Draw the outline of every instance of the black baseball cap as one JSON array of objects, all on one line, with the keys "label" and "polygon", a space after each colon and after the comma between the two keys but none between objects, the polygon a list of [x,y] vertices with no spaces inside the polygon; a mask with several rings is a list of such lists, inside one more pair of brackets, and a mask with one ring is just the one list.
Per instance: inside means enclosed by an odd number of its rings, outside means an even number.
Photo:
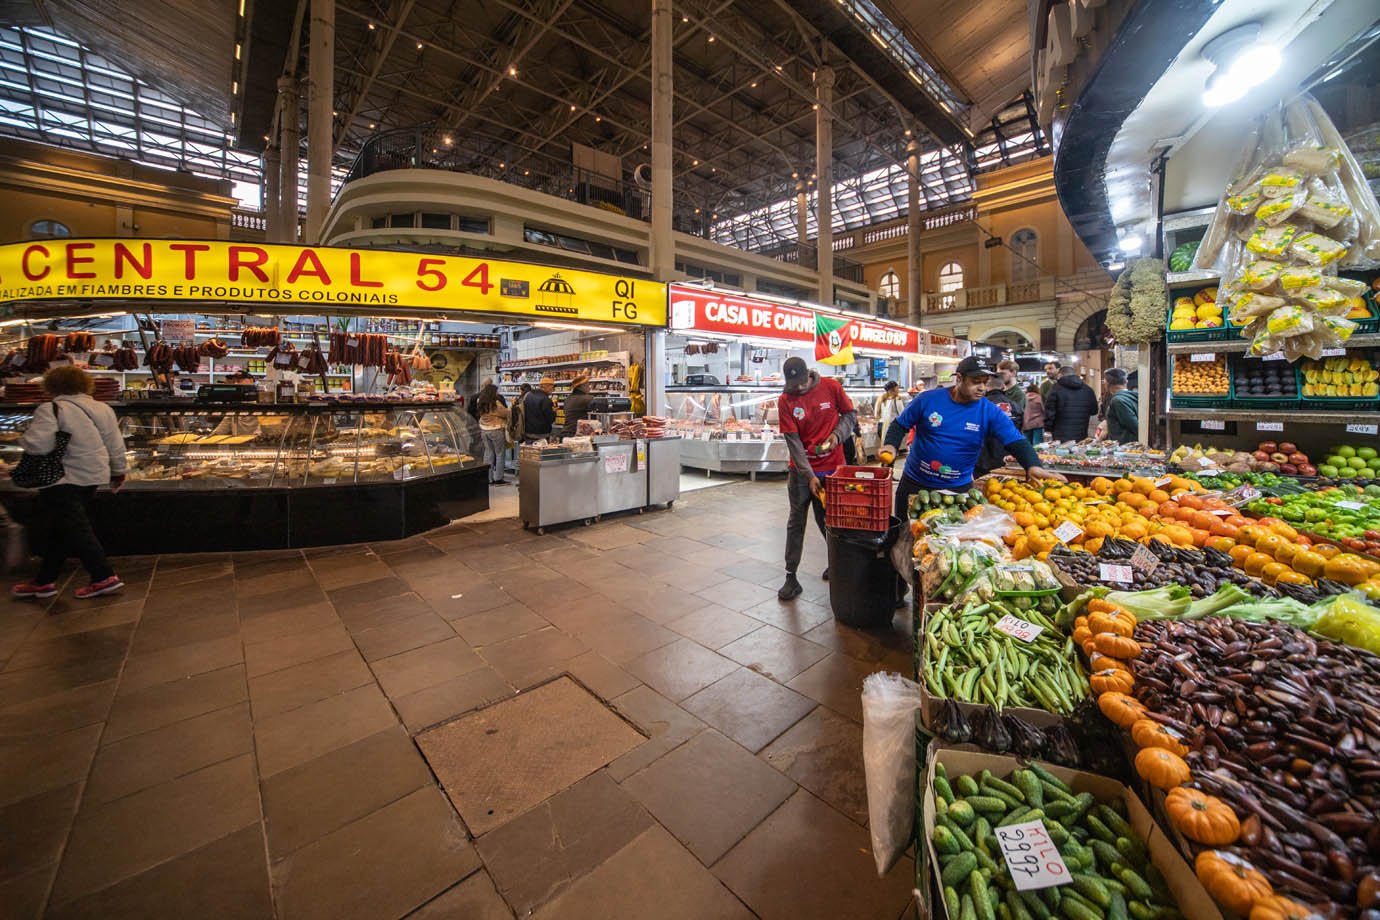
[{"label": "black baseball cap", "polygon": [[790,357],[782,364],[782,372],[786,383],[793,383],[805,380],[808,376],[809,371],[808,366],[802,358],[796,357]]},{"label": "black baseball cap", "polygon": [[981,356],[974,356],[970,355],[961,360],[956,369],[956,373],[961,376],[993,376],[996,372],[994,367],[988,358]]}]

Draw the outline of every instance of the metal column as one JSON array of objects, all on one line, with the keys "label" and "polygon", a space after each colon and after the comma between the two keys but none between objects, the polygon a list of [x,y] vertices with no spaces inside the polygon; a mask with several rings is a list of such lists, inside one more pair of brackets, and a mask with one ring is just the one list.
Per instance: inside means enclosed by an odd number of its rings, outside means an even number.
[{"label": "metal column", "polygon": [[796,182],[797,236],[798,247],[803,253],[803,249],[808,243],[808,182],[800,177]]},{"label": "metal column", "polygon": [[652,181],[651,200],[651,266],[654,278],[659,281],[672,281],[675,268],[675,251],[672,227],[673,197],[673,71],[673,25],[671,0],[652,0],[651,47],[652,129],[651,152]]},{"label": "metal column", "polygon": [[265,150],[263,162],[264,185],[262,210],[266,218],[265,239],[270,243],[281,242],[281,168],[276,124],[272,129],[270,136],[271,140]]},{"label": "metal column", "polygon": [[295,243],[297,239],[298,216],[300,211],[299,198],[300,130],[300,99],[296,78],[284,75],[278,79],[278,89],[281,102],[280,110],[281,126],[280,164],[281,176],[279,192],[279,242]]},{"label": "metal column", "polygon": [[334,0],[311,0],[311,16],[309,38],[308,176],[306,242],[317,246],[331,198],[331,168],[333,157],[333,93],[335,6]]},{"label": "metal column", "polygon": [[834,295],[832,243],[832,105],[835,74],[830,67],[820,67],[816,73],[816,160],[817,190],[817,269],[819,276],[818,302],[832,306],[835,301]]},{"label": "metal column", "polygon": [[922,263],[920,244],[922,226],[920,184],[920,147],[917,140],[913,139],[907,145],[907,296],[908,321],[913,325],[922,325],[924,309]]}]

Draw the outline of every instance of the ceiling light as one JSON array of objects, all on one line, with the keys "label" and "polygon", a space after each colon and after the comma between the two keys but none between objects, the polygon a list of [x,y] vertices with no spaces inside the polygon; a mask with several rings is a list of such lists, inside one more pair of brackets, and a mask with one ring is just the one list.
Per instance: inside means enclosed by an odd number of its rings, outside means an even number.
[{"label": "ceiling light", "polygon": [[576,111],[577,106],[572,104],[570,107],[570,111],[572,112]]},{"label": "ceiling light", "polygon": [[376,24],[373,22],[369,22],[367,27],[370,31],[374,31],[376,28]]},{"label": "ceiling light", "polygon": [[453,145],[453,139],[450,135],[446,135],[443,139],[443,143],[448,146]]},{"label": "ceiling light", "polygon": [[694,159],[692,165],[697,167],[698,166],[700,161],[696,159]]},{"label": "ceiling light", "polygon": [[374,123],[370,123],[368,127],[372,130],[376,128],[376,124]]},{"label": "ceiling light", "polygon": [[714,35],[710,34],[708,38],[708,42],[711,43],[715,42],[716,39]]},{"label": "ceiling light", "polygon": [[506,164],[503,162],[499,162],[499,167],[500,169],[505,168]]},{"label": "ceiling light", "polygon": [[416,49],[418,50],[422,50],[424,46],[424,43],[420,41],[416,43]]},{"label": "ceiling light", "polygon": [[755,82],[751,82],[750,87],[751,88],[757,88],[758,84],[758,83],[754,81]]},{"label": "ceiling light", "polygon": [[530,176],[530,170],[524,170],[524,176]]},{"label": "ceiling light", "polygon": [[1120,251],[1128,255],[1133,255],[1139,253],[1143,244],[1143,240],[1139,235],[1131,234],[1122,238],[1119,244]]},{"label": "ceiling light", "polygon": [[597,124],[598,123],[602,121],[602,120],[601,116],[595,116],[595,120]]},{"label": "ceiling light", "polygon": [[517,67],[509,65],[511,66],[508,69],[508,75],[516,77],[518,73]]},{"label": "ceiling light", "polygon": [[241,44],[237,42],[235,45],[235,60],[237,61],[241,59]]},{"label": "ceiling light", "polygon": [[812,108],[817,111],[820,107],[818,103],[814,103]]},{"label": "ceiling light", "polygon": [[904,136],[908,137],[912,137],[912,133],[911,129],[906,129],[904,132]]},{"label": "ceiling light", "polygon": [[1267,81],[1280,67],[1280,52],[1275,46],[1259,41],[1260,24],[1252,22],[1232,29],[1216,37],[1205,45],[1202,51],[1203,57],[1213,64],[1214,70],[1207,82],[1202,103],[1209,108],[1227,104],[1243,97],[1249,89]]}]

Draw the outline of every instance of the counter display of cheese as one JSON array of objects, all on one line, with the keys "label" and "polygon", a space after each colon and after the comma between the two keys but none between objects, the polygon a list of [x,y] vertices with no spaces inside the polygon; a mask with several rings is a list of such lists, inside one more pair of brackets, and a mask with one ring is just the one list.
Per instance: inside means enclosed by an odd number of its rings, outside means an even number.
[{"label": "counter display of cheese", "polygon": [[[112,403],[125,438],[129,471],[126,487],[120,493],[100,492],[93,512],[98,532],[112,554],[282,548],[403,538],[486,508],[488,492],[477,423],[466,411],[448,402],[364,402],[285,404],[217,404],[166,400]],[[0,405],[0,454],[17,454],[14,442],[35,406]],[[22,521],[33,494],[15,489],[6,478],[0,488],[0,502]]]}]

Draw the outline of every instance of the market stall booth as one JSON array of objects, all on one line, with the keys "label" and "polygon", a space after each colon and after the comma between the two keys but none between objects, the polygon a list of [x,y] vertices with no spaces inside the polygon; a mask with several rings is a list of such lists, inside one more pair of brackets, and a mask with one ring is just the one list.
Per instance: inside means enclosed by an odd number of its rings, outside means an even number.
[{"label": "market stall booth", "polygon": [[925,329],[805,303],[685,285],[670,285],[670,325],[666,346],[666,400],[661,412],[682,438],[682,464],[692,468],[733,473],[784,472],[789,464],[786,449],[778,437],[776,403],[782,387],[781,365],[790,356],[799,356],[825,374],[837,377],[858,410],[860,437],[865,455],[874,455],[882,437],[875,409],[888,380],[905,388],[933,380],[938,368],[950,368],[961,357],[959,343],[951,339],[931,345]]},{"label": "market stall booth", "polygon": [[[598,331],[624,335],[664,323],[664,287],[635,279],[508,262],[412,253],[191,241],[62,240],[0,246],[0,298],[7,312],[3,432],[7,464],[17,460],[17,440],[43,394],[36,378],[53,363],[77,363],[97,378],[97,397],[111,401],[125,436],[131,477],[125,490],[98,493],[94,521],[108,549],[118,553],[272,548],[395,539],[433,528],[488,507],[487,469],[477,421],[465,406],[485,379],[498,377],[500,349],[566,349],[582,332],[572,321],[598,322]],[[22,521],[31,496],[4,480],[0,501]]]}]

